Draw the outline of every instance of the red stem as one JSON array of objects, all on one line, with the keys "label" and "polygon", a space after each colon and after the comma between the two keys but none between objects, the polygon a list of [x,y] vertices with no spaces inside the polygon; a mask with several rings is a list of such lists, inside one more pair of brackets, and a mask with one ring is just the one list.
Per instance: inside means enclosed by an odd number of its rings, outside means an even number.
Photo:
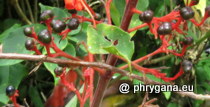
[{"label": "red stem", "polygon": [[[151,53],[136,60],[132,61],[132,63],[139,63],[157,54],[165,52],[161,49],[163,48],[161,47],[155,51]],[[120,67],[120,69],[125,69],[129,66],[127,65],[123,65],[125,66]]]},{"label": "red stem", "polygon": [[33,52],[34,50],[37,55],[41,55],[42,53],[38,50],[36,46],[35,45],[33,49],[32,50]]},{"label": "red stem", "polygon": [[139,25],[133,28],[128,29],[128,32],[132,32],[141,28],[148,26],[148,24],[146,23]]},{"label": "red stem", "polygon": [[10,97],[10,100],[13,102],[14,106],[15,107],[19,107],[19,104],[17,104],[16,97],[19,96],[18,91],[19,90],[16,90],[14,95]]},{"label": "red stem", "polygon": [[106,13],[108,21],[108,24],[111,24],[111,20],[110,9],[110,5],[112,1],[113,0],[108,0],[106,3],[105,10],[106,8]]},{"label": "red stem", "polygon": [[133,8],[132,11],[133,13],[140,14],[143,12],[135,8]]},{"label": "red stem", "polygon": [[75,87],[73,84],[74,83],[68,83],[65,78],[65,73],[64,73],[60,76],[61,82],[61,83],[69,89],[69,90],[74,92],[77,96],[77,97],[82,104],[83,106],[79,106],[81,107],[85,106],[84,105],[84,102],[79,92]]},{"label": "red stem", "polygon": [[196,22],[194,19],[190,19],[191,22],[197,26],[201,26],[205,21],[208,17],[209,16],[205,13],[204,17],[200,23]]},{"label": "red stem", "polygon": [[166,77],[162,78],[165,82],[166,80],[166,82],[175,80],[179,77],[184,73],[182,66],[181,64],[179,72],[173,77]]}]

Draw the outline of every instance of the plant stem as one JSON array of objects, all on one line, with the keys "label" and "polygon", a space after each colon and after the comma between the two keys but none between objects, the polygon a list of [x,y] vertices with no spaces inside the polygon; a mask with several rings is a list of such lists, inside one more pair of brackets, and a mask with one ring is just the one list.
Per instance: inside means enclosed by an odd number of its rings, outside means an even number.
[{"label": "plant stem", "polygon": [[34,0],[34,19],[35,23],[39,20],[37,19],[38,17],[38,0]]},{"label": "plant stem", "polygon": [[[105,91],[108,85],[110,80],[111,80],[112,75],[112,71],[108,70],[107,70],[105,74],[100,77],[97,88],[96,87],[96,92],[95,92],[93,101],[91,107],[100,107],[100,105],[102,101]],[[121,29],[124,29],[122,30],[127,31],[130,23],[131,21],[131,20],[133,13],[131,12],[134,7],[135,9],[138,0],[129,0],[129,1],[126,7],[122,21],[121,25]],[[118,58],[114,57],[116,56],[112,54],[110,54],[107,59],[106,63],[110,65],[115,66],[116,62],[117,62]]]},{"label": "plant stem", "polygon": [[171,55],[167,55],[159,58],[153,59],[154,60],[144,62],[143,65],[148,65],[155,64],[162,61],[166,60],[174,56],[170,54]]},{"label": "plant stem", "polygon": [[14,0],[13,3],[14,3],[14,7],[15,7],[18,14],[26,24],[32,24],[23,12],[19,5],[18,0]]},{"label": "plant stem", "polygon": [[30,4],[28,0],[25,0],[27,8],[28,8],[28,10],[30,17],[31,20],[34,24],[34,19],[32,11]]}]

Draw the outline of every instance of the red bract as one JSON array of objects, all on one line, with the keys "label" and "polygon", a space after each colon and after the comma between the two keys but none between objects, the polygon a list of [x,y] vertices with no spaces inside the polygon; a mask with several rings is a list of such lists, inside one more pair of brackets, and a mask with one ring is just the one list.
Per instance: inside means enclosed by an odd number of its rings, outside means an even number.
[{"label": "red bract", "polygon": [[65,4],[65,8],[70,10],[74,9],[78,11],[84,10],[83,9],[84,7],[82,5],[81,0],[64,0]]}]

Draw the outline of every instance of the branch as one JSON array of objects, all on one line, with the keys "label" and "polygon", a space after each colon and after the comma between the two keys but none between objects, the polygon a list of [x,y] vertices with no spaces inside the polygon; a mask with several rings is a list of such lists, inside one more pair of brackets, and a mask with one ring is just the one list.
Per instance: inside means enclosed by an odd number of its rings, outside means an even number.
[{"label": "branch", "polygon": [[197,94],[193,92],[175,92],[178,94],[182,96],[183,97],[188,97],[198,100],[210,100],[210,95],[206,94],[207,95]]},{"label": "branch", "polygon": [[53,63],[57,64],[61,64],[69,66],[80,66],[93,67],[97,67],[109,70],[116,73],[119,73],[124,76],[130,77],[132,79],[136,79],[142,81],[147,81],[147,83],[152,84],[161,84],[163,83],[159,83],[149,79],[145,77],[141,77],[137,75],[133,74],[129,74],[131,73],[125,70],[122,70],[120,69],[107,64],[99,62],[93,62],[77,61],[69,60],[56,58],[48,57],[44,55],[33,55],[23,54],[7,53],[1,53],[0,55],[0,59],[11,59],[22,60],[39,61]]},{"label": "branch", "polygon": [[28,18],[27,17],[22,10],[19,5],[18,0],[13,0],[13,2],[12,2],[18,14],[26,24],[32,24]]},{"label": "branch", "polygon": [[[93,67],[97,67],[109,70],[116,73],[120,73],[121,75],[126,76],[132,79],[136,79],[141,81],[145,81],[148,84],[157,84],[162,85],[163,83],[158,82],[148,79],[150,78],[140,76],[135,74],[130,74],[130,72],[123,70],[120,69],[104,63],[97,62],[93,62],[77,61],[62,59],[57,58],[53,58],[42,55],[31,55],[23,54],[5,53],[1,53],[0,55],[0,59],[9,59],[24,60],[37,61],[50,62],[48,63],[64,64],[70,66],[82,66]],[[178,94],[182,96],[183,97],[189,97],[198,100],[210,100],[210,95],[194,94],[196,93],[190,92],[175,92]]]}]

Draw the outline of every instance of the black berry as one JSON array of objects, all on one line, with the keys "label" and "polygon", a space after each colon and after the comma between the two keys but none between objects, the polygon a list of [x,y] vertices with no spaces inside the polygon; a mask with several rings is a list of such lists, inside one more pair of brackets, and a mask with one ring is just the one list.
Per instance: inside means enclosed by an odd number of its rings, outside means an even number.
[{"label": "black berry", "polygon": [[187,7],[185,7],[180,10],[180,15],[181,15],[183,19],[187,20],[193,18],[195,13],[194,12],[192,9],[193,8]]},{"label": "black berry", "polygon": [[172,28],[171,23],[167,22],[162,23],[158,28],[157,31],[159,35],[164,35],[171,34],[172,30]]},{"label": "black berry", "polygon": [[144,22],[151,22],[154,16],[154,13],[150,10],[146,10],[148,11],[144,11],[141,15],[140,13],[139,19]]},{"label": "black berry", "polygon": [[53,18],[54,15],[52,11],[50,10],[46,10],[42,12],[40,17],[41,21],[45,21],[51,18]]},{"label": "black berry", "polygon": [[182,63],[183,68],[185,72],[188,71],[190,71],[191,70],[193,66],[192,62],[188,60],[184,60]]},{"label": "black berry", "polygon": [[6,95],[9,97],[13,96],[15,93],[16,89],[12,86],[11,85],[7,87],[6,90]]},{"label": "black berry", "polygon": [[192,37],[186,37],[183,42],[185,45],[191,45],[194,41]]},{"label": "black berry", "polygon": [[77,18],[73,18],[69,20],[68,27],[69,29],[73,30],[77,29],[80,23],[78,19]]},{"label": "black berry", "polygon": [[27,39],[25,43],[25,47],[27,50],[31,50],[34,49],[35,43],[33,39],[29,39],[28,40]]},{"label": "black berry", "polygon": [[205,8],[205,12],[210,16],[210,5]]},{"label": "black berry", "polygon": [[51,24],[51,28],[52,27],[54,32],[59,33],[63,31],[66,27],[66,25],[63,21],[57,20],[52,20]]},{"label": "black berry", "polygon": [[25,30],[23,31],[25,35],[26,36],[31,37],[31,36],[33,32],[33,28],[31,27],[27,27],[23,29]]},{"label": "black berry", "polygon": [[62,67],[58,67],[56,69],[55,67],[54,73],[57,75],[55,76],[60,76],[63,72],[63,68]]},{"label": "black berry", "polygon": [[69,10],[67,11],[72,14],[76,14],[78,12],[74,9]]},{"label": "black berry", "polygon": [[46,29],[42,31],[38,34],[38,40],[46,44],[48,44],[52,41],[52,37],[48,30]]}]

